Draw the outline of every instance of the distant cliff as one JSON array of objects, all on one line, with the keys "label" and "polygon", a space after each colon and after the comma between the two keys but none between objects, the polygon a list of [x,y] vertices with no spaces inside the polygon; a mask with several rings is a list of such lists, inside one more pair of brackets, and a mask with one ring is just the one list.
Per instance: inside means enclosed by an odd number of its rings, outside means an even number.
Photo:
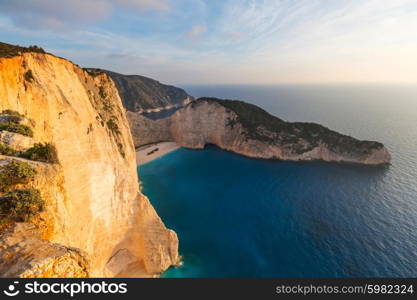
[{"label": "distant cliff", "polygon": [[188,103],[193,100],[193,97],[187,94],[183,89],[168,85],[163,84],[153,79],[138,75],[125,75],[101,69],[85,69],[92,74],[103,72],[110,76],[115,83],[124,106],[127,110],[135,112],[152,111],[156,111],[164,109],[168,109],[181,106]]},{"label": "distant cliff", "polygon": [[0,276],[23,277],[75,277],[98,276],[148,276],[160,273],[178,262],[178,241],[176,233],[166,228],[148,200],[139,190],[134,148],[129,128],[118,92],[112,80],[104,73],[93,76],[67,60],[45,53],[39,48],[26,48],[0,44],[0,171]]},{"label": "distant cliff", "polygon": [[338,133],[316,123],[286,122],[268,113],[257,106],[240,101],[224,100],[212,98],[200,98],[166,118],[153,120],[137,113],[129,112],[127,114],[136,147],[154,142],[165,141],[175,141],[182,147],[201,149],[207,144],[214,144],[223,149],[250,157],[259,158],[298,161],[319,160],[335,162],[347,162],[365,164],[384,164],[390,162],[390,155],[386,148],[379,142],[367,141],[361,141],[349,136]]}]

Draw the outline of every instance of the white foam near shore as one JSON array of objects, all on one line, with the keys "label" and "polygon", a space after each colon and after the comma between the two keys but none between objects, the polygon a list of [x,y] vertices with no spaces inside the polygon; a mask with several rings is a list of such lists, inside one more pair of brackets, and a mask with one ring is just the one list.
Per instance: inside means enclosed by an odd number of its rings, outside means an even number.
[{"label": "white foam near shore", "polygon": [[136,151],[136,155],[137,165],[139,166],[151,161],[162,156],[179,148],[181,148],[174,142],[159,142],[161,143],[156,143],[151,145],[147,145],[139,148]]}]

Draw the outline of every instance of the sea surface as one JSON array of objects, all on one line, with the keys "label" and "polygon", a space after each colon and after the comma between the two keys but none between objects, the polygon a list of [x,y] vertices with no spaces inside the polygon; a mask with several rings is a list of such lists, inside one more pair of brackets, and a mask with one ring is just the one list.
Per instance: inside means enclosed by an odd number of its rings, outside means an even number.
[{"label": "sea surface", "polygon": [[392,154],[392,166],[378,167],[317,162],[297,163],[245,158],[210,146],[203,150],[180,149],[140,167],[139,172],[143,189],[167,226],[175,230],[179,236],[183,267],[169,269],[163,276],[168,277],[402,277],[406,276],[417,277],[417,87],[407,86],[192,86],[184,88],[194,96],[210,96],[243,100],[256,104],[282,119],[293,121],[312,121],[361,139],[377,140],[384,143]]}]

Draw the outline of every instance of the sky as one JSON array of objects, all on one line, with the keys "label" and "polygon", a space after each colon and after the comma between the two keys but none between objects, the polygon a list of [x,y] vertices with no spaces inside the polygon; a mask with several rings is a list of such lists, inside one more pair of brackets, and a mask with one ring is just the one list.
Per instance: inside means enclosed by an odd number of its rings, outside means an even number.
[{"label": "sky", "polygon": [[75,0],[67,1],[45,0],[0,0],[0,41],[26,46],[35,44],[54,54],[67,58],[84,67],[98,67],[126,74],[138,74],[154,78],[164,83],[175,84],[334,84],[354,83],[365,84],[417,83],[417,0]]}]

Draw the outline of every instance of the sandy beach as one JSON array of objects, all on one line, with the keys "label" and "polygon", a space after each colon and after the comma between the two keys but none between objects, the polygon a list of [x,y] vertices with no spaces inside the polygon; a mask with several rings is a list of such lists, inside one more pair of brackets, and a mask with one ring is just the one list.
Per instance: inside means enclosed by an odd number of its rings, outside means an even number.
[{"label": "sandy beach", "polygon": [[142,147],[139,147],[136,151],[136,155],[137,165],[139,166],[151,161],[162,156],[179,148],[181,148],[174,142],[159,142],[161,143],[156,143],[151,145],[147,145]]}]

